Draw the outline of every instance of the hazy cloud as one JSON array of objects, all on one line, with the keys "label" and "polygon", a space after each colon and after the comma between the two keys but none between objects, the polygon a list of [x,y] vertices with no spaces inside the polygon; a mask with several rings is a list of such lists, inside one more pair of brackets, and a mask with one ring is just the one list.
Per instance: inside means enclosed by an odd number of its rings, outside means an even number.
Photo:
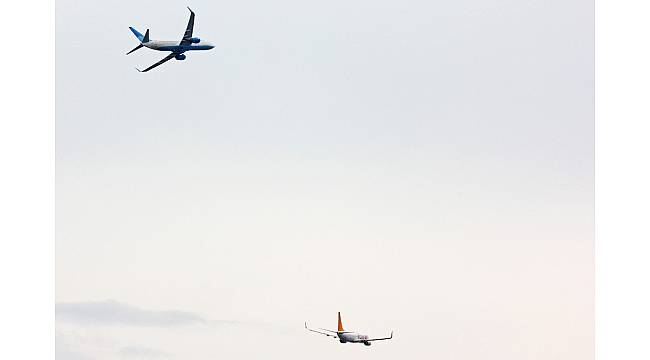
[{"label": "hazy cloud", "polygon": [[76,351],[72,349],[66,344],[61,344],[58,342],[56,342],[55,353],[55,358],[58,360],[85,360],[90,359],[89,357]]},{"label": "hazy cloud", "polygon": [[72,335],[69,333],[65,333],[58,331],[55,334],[55,358],[58,360],[84,360],[92,358],[84,353],[79,347],[79,343],[84,342],[77,336]]},{"label": "hazy cloud", "polygon": [[189,312],[171,310],[165,311],[159,311],[147,310],[128,305],[112,300],[93,302],[61,303],[56,304],[56,320],[86,324],[105,325],[159,326],[165,327],[170,326],[177,326],[201,324],[205,324],[209,321],[199,315]]},{"label": "hazy cloud", "polygon": [[121,357],[128,358],[136,357],[137,358],[149,358],[153,359],[168,358],[171,356],[168,353],[163,351],[147,347],[139,346],[127,346],[120,349],[119,354]]}]

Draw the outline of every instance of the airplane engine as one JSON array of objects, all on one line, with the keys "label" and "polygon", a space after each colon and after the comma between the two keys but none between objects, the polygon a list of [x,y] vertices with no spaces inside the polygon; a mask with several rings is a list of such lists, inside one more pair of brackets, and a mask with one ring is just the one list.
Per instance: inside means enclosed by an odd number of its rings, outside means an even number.
[{"label": "airplane engine", "polygon": [[176,60],[184,60],[186,59],[186,55],[182,54],[177,54],[175,57]]},{"label": "airplane engine", "polygon": [[366,341],[365,343],[364,341],[364,345],[367,346],[371,346],[371,342]]},{"label": "airplane engine", "polygon": [[200,41],[200,38],[192,37],[191,39],[190,37],[190,42],[193,43],[200,43],[201,39]]}]

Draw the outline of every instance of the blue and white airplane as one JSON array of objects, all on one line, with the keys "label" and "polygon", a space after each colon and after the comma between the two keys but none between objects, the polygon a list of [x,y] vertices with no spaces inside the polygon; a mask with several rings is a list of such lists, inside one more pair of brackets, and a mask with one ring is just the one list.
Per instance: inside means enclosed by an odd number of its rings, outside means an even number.
[{"label": "blue and white airplane", "polygon": [[150,40],[149,34],[149,30],[148,28],[143,36],[142,34],[132,27],[129,27],[140,42],[140,45],[139,45],[127,53],[127,55],[143,47],[161,51],[169,51],[172,52],[160,61],[143,70],[135,69],[141,72],[146,72],[174,58],[177,60],[185,60],[186,56],[183,52],[201,50],[209,50],[215,47],[211,44],[203,41],[197,37],[193,37],[193,32],[195,13],[188,7],[191,14],[183,38],[179,41],[170,41]]}]

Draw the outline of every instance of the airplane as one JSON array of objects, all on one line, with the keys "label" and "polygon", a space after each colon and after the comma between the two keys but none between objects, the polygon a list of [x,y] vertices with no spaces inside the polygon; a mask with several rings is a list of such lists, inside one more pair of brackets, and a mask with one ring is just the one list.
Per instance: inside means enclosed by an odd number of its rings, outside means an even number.
[{"label": "airplane", "polygon": [[342,324],[340,312],[338,314],[338,329],[337,331],[320,328],[317,330],[309,328],[305,321],[305,329],[314,332],[325,335],[329,337],[339,338],[340,343],[362,343],[367,346],[370,346],[373,341],[385,340],[392,339],[393,335],[392,331],[390,337],[376,338],[370,338],[369,336],[360,334],[356,332],[349,331],[345,331]]},{"label": "airplane", "polygon": [[149,28],[143,35],[131,26],[129,28],[140,42],[140,44],[126,54],[128,55],[137,50],[144,47],[160,51],[170,51],[171,53],[158,62],[143,70],[136,68],[139,72],[146,72],[174,58],[177,60],[185,60],[186,56],[183,52],[199,50],[209,50],[215,47],[211,44],[203,41],[197,37],[193,37],[193,32],[195,13],[188,7],[191,14],[183,38],[179,41],[169,41],[151,40],[149,36]]}]

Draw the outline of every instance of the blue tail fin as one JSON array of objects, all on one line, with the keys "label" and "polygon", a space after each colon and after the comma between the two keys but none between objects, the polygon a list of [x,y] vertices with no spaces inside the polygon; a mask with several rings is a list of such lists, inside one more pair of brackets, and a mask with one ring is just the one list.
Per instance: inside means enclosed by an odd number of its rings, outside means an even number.
[{"label": "blue tail fin", "polygon": [[138,39],[142,43],[145,37],[142,34],[132,27],[129,27],[129,28]]}]

